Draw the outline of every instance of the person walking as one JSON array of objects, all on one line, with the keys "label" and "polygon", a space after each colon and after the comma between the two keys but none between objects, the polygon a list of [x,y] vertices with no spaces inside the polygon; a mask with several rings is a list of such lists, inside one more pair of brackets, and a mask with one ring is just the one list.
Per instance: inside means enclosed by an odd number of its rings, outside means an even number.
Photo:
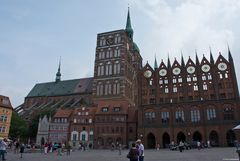
[{"label": "person walking", "polygon": [[118,147],[119,155],[121,155],[122,145],[120,144],[122,143],[118,144]]},{"label": "person walking", "polygon": [[138,161],[139,153],[138,149],[136,148],[136,144],[134,143],[132,143],[132,147],[128,153],[127,156],[128,159],[129,157],[130,161]]},{"label": "person walking", "polygon": [[180,142],[179,145],[179,151],[182,152],[183,152],[184,148],[184,144],[181,140]]},{"label": "person walking", "polygon": [[5,158],[6,148],[7,146],[6,139],[1,139],[0,142],[0,155],[2,156],[2,160],[5,161],[6,159]]},{"label": "person walking", "polygon": [[24,143],[22,143],[20,147],[20,158],[23,158],[23,155],[25,147]]},{"label": "person walking", "polygon": [[144,146],[139,138],[136,142],[137,143],[139,148],[138,147],[139,153],[139,161],[144,161]]}]

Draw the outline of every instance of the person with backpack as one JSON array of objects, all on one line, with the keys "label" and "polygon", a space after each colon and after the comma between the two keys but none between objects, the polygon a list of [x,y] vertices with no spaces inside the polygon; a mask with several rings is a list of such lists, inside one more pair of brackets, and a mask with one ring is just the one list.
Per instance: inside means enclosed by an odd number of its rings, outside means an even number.
[{"label": "person with backpack", "polygon": [[134,143],[132,143],[132,148],[130,149],[128,155],[127,153],[127,158],[131,159],[129,160],[132,161],[138,161],[139,153],[138,149],[136,148],[136,144]]}]

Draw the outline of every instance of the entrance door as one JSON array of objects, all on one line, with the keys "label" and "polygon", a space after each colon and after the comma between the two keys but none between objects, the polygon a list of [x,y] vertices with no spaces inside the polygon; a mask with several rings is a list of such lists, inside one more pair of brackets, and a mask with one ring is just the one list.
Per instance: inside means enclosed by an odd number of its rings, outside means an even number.
[{"label": "entrance door", "polygon": [[162,140],[163,148],[167,148],[170,143],[170,137],[168,133],[164,133],[162,137]]},{"label": "entrance door", "polygon": [[151,133],[150,132],[147,136],[147,147],[150,149],[154,149],[156,147],[156,143],[155,136]]},{"label": "entrance door", "polygon": [[233,130],[229,130],[227,133],[226,137],[228,146],[234,147],[232,146],[234,146],[234,142],[236,139],[235,132],[234,134]]}]

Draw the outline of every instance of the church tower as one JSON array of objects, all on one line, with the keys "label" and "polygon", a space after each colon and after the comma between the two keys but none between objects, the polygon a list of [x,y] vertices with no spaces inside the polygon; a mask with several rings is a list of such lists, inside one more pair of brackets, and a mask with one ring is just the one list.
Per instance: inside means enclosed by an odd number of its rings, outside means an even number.
[{"label": "church tower", "polygon": [[[98,107],[96,112],[95,135],[98,147],[106,147],[111,146],[111,142],[116,143],[126,144],[130,141],[135,140],[136,132],[136,110],[138,102],[138,71],[141,69],[142,61],[137,45],[133,41],[133,30],[131,26],[131,22],[129,8],[128,10],[126,28],[119,30],[102,33],[97,34],[97,42],[95,60],[93,90],[93,98]],[[130,121],[133,123],[128,123]]]}]

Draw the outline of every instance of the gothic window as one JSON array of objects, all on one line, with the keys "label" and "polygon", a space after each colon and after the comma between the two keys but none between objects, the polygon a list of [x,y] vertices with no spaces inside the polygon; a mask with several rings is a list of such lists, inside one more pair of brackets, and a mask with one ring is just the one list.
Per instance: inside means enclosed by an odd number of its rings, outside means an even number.
[{"label": "gothic window", "polygon": [[120,65],[119,61],[116,61],[114,64],[114,74],[119,74],[120,72]]},{"label": "gothic window", "polygon": [[183,123],[184,121],[184,111],[182,110],[177,110],[175,114],[176,114],[176,122],[179,123]]},{"label": "gothic window", "polygon": [[176,93],[177,91],[177,87],[175,85],[173,88],[173,92]]},{"label": "gothic window", "polygon": [[112,58],[113,56],[113,51],[111,49],[109,52],[109,58]]},{"label": "gothic window", "polygon": [[169,93],[169,90],[167,86],[165,88],[165,93]]},{"label": "gothic window", "polygon": [[225,107],[223,112],[224,114],[224,120],[234,120],[234,109],[230,107]]},{"label": "gothic window", "polygon": [[194,74],[193,79],[193,81],[197,81],[197,78]]},{"label": "gothic window", "polygon": [[194,122],[199,122],[200,120],[200,111],[196,109],[192,109],[194,110],[191,110],[191,121]]},{"label": "gothic window", "polygon": [[105,71],[106,75],[112,75],[112,66],[111,62],[108,62],[106,65]]},{"label": "gothic window", "polygon": [[215,120],[216,118],[216,110],[213,108],[208,108],[207,111],[207,119],[210,120]]},{"label": "gothic window", "polygon": [[108,85],[108,94],[111,94],[112,92],[112,87],[110,83]]},{"label": "gothic window", "polygon": [[203,85],[203,90],[208,90],[208,87],[205,81]]},{"label": "gothic window", "polygon": [[102,46],[106,45],[106,39],[103,39],[102,42]]},{"label": "gothic window", "polygon": [[206,80],[206,77],[204,73],[202,76],[202,80]]},{"label": "gothic window", "polygon": [[156,116],[155,112],[151,111],[145,113],[145,118],[148,122],[152,122],[155,121]]},{"label": "gothic window", "polygon": [[149,82],[149,85],[153,85],[153,78],[151,78]]},{"label": "gothic window", "polygon": [[178,82],[181,83],[182,83],[182,78],[178,78]]},{"label": "gothic window", "polygon": [[163,80],[161,78],[159,81],[160,86],[162,83],[163,85]]},{"label": "gothic window", "polygon": [[168,84],[168,80],[167,77],[165,77],[164,84]]},{"label": "gothic window", "polygon": [[193,89],[194,87],[194,91],[198,91],[198,85],[196,84],[194,84]]},{"label": "gothic window", "polygon": [[173,78],[173,83],[176,83],[176,78]]},{"label": "gothic window", "polygon": [[208,75],[208,80],[212,80],[212,76],[209,72]]},{"label": "gothic window", "polygon": [[115,81],[114,85],[113,83],[113,94],[120,94],[120,83],[118,81]]},{"label": "gothic window", "polygon": [[221,79],[223,79],[223,77],[222,73],[218,72],[220,80]]},{"label": "gothic window", "polygon": [[118,53],[118,46],[114,51],[114,57],[117,57],[118,56],[117,51]]},{"label": "gothic window", "polygon": [[109,58],[110,54],[109,49],[108,50],[106,53],[106,58]]},{"label": "gothic window", "polygon": [[187,78],[187,82],[191,82],[191,78],[188,74]]},{"label": "gothic window", "polygon": [[165,124],[169,123],[169,112],[165,111],[160,113],[162,114],[161,115],[162,123]]},{"label": "gothic window", "polygon": [[225,78],[228,78],[228,72],[225,73]]},{"label": "gothic window", "polygon": [[104,66],[101,62],[99,66],[100,66],[99,72],[100,70],[100,76],[103,76],[104,74]]}]

